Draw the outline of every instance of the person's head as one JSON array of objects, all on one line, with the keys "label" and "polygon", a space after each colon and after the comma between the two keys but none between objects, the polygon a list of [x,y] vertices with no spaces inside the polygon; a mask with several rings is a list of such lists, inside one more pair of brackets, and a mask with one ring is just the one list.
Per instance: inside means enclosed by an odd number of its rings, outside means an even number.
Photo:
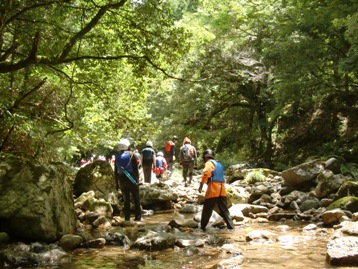
[{"label": "person's head", "polygon": [[152,141],[147,141],[146,144],[147,147],[153,147],[153,145]]},{"label": "person's head", "polygon": [[163,157],[163,152],[159,151],[157,154],[157,156],[159,156]]},{"label": "person's head", "polygon": [[127,139],[123,139],[119,141],[118,144],[118,150],[121,151],[125,151],[130,149],[130,141]]},{"label": "person's head", "polygon": [[175,134],[172,139],[172,140],[175,144],[178,140],[178,138]]},{"label": "person's head", "polygon": [[183,143],[184,144],[191,144],[191,140],[187,137],[185,137]]},{"label": "person's head", "polygon": [[208,149],[204,151],[203,154],[203,158],[204,162],[205,162],[210,159],[214,159],[215,154],[214,153],[211,149]]}]

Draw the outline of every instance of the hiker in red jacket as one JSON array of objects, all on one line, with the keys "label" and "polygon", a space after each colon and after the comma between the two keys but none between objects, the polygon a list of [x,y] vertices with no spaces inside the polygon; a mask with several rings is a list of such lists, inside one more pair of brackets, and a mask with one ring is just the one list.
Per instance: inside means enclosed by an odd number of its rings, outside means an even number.
[{"label": "hiker in red jacket", "polygon": [[167,164],[167,170],[169,174],[169,177],[173,170],[173,164],[175,160],[175,145],[178,140],[178,137],[174,135],[171,141],[167,141],[166,143],[164,156],[166,160]]}]

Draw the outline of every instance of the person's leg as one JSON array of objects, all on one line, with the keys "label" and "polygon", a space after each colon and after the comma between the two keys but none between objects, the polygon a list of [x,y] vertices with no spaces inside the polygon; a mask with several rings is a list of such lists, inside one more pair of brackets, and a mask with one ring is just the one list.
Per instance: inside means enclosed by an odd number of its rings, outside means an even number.
[{"label": "person's leg", "polygon": [[193,175],[194,165],[194,161],[191,161],[188,166],[188,170],[189,182],[188,181],[189,185],[190,185],[192,181]]},{"label": "person's leg", "polygon": [[124,201],[124,216],[126,221],[129,221],[130,219],[130,190],[126,187],[122,189],[122,193]]},{"label": "person's leg", "polygon": [[228,229],[234,229],[234,225],[232,219],[231,219],[229,211],[227,207],[227,197],[225,196],[220,196],[217,201],[217,203],[220,213],[220,215],[224,220],[226,224]]},{"label": "person's leg", "polygon": [[133,197],[135,208],[135,220],[141,220],[141,208],[140,201],[139,186],[133,184],[131,188],[131,192]]},{"label": "person's leg", "polygon": [[147,183],[151,183],[151,166],[147,165],[143,165],[143,167],[144,181]]},{"label": "person's leg", "polygon": [[208,198],[210,199],[206,199],[204,202],[201,218],[201,227],[204,231],[211,217],[213,209],[216,203],[217,198]]},{"label": "person's leg", "polygon": [[187,181],[188,169],[188,163],[184,162],[182,163],[183,173],[182,171],[183,180],[184,184],[185,182],[185,186],[187,186],[187,182],[185,181]]}]

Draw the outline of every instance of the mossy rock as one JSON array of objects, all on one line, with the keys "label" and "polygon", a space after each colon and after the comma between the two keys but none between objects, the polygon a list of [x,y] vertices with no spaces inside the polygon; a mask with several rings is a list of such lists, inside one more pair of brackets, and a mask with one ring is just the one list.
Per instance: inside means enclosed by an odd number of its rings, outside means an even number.
[{"label": "mossy rock", "polygon": [[358,182],[352,181],[347,181],[343,183],[337,192],[335,196],[335,200],[343,197],[350,196],[354,196],[358,197]]},{"label": "mossy rock", "polygon": [[332,210],[338,208],[345,210],[347,210],[353,213],[358,212],[358,197],[351,196],[347,196],[342,198],[341,198],[331,203],[327,208],[327,210]]}]

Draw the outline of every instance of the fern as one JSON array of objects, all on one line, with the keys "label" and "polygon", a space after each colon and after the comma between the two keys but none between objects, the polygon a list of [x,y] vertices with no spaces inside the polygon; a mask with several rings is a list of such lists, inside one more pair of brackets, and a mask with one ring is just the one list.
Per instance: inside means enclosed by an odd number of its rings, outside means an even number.
[{"label": "fern", "polygon": [[247,184],[253,184],[257,182],[262,182],[266,181],[266,176],[264,175],[264,171],[261,169],[257,169],[248,173],[244,179],[243,182]]}]

